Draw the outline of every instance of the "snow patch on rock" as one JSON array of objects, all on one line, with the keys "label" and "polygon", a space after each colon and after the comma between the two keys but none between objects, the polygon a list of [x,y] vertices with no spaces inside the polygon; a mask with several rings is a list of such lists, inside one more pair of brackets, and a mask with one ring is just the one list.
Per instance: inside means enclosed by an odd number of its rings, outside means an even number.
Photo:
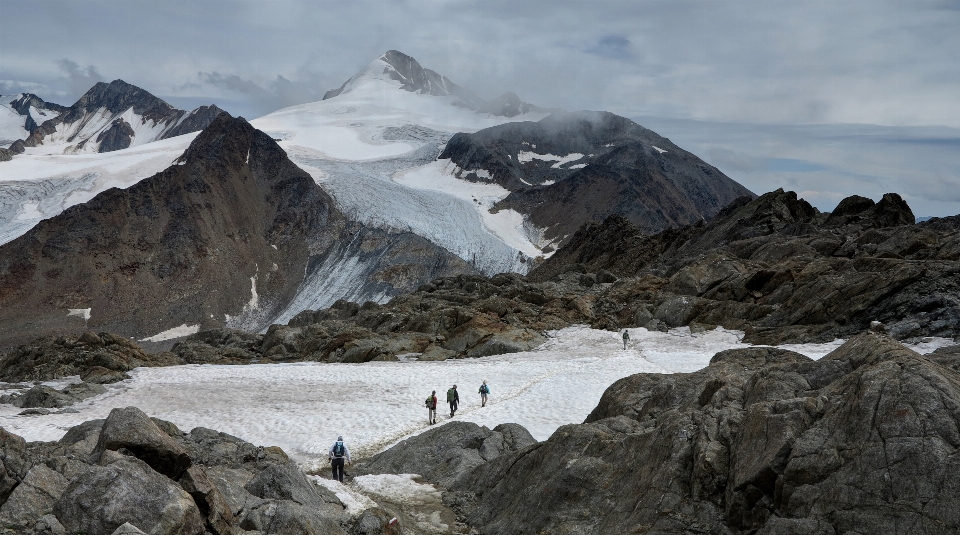
[{"label": "snow patch on rock", "polygon": [[143,342],[159,342],[184,337],[198,333],[200,329],[200,325],[191,325],[183,324],[181,325],[167,330],[147,338],[139,339]]}]

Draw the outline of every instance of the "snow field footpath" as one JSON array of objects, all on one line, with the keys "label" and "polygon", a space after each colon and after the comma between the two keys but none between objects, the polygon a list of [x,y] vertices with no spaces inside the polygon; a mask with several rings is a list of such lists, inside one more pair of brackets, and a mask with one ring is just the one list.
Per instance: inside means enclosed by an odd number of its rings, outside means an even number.
[{"label": "snow field footpath", "polygon": [[[491,427],[511,421],[525,426],[537,440],[545,440],[561,425],[582,422],[596,405],[605,389],[618,379],[632,374],[690,372],[705,367],[717,351],[750,346],[741,342],[742,333],[720,329],[692,335],[686,327],[664,333],[632,328],[629,348],[624,351],[619,333],[576,326],[553,332],[547,342],[533,351],[481,358],[428,362],[412,361],[347,364],[306,363],[237,365],[192,365],[132,370],[132,379],[108,386],[108,393],[74,405],[75,413],[59,413],[42,416],[16,416],[21,409],[0,404],[0,425],[30,441],[60,439],[68,428],[88,420],[106,417],[113,408],[135,405],[152,416],[171,421],[185,431],[201,426],[235,435],[256,445],[278,445],[306,469],[326,469],[326,453],[338,434],[343,435],[355,458],[369,457],[402,439],[429,428],[424,401],[433,389],[437,391],[439,424],[449,420],[445,391],[457,383],[462,405],[455,418]],[[787,348],[818,359],[843,342],[796,345]],[[487,380],[492,391],[487,407],[481,408],[477,391],[482,381]],[[925,354],[950,341],[933,340],[912,348]]]}]

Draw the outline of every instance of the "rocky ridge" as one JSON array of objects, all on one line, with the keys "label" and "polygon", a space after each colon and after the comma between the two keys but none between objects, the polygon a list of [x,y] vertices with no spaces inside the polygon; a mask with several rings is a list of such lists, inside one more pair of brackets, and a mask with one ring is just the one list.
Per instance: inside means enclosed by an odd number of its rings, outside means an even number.
[{"label": "rocky ridge", "polygon": [[[859,214],[856,222],[839,221],[851,215],[820,214],[791,192],[775,191],[752,200],[747,198],[729,205],[711,222],[646,236],[622,217],[611,217],[602,224],[584,226],[556,255],[527,276],[506,273],[490,277],[466,275],[439,278],[383,304],[340,301],[327,309],[302,311],[286,325],[272,324],[263,335],[228,329],[203,331],[179,341],[161,359],[189,363],[237,363],[298,361],[359,362],[413,358],[428,360],[484,356],[532,349],[544,341],[546,331],[583,323],[602,329],[644,328],[658,330],[687,326],[696,331],[720,326],[746,331],[746,342],[772,344],[828,341],[862,332],[874,321],[881,321],[894,338],[915,340],[927,336],[958,337],[960,311],[957,289],[960,284],[960,232],[948,219],[912,225],[908,206],[892,194]],[[67,359],[47,340],[17,351],[37,354],[57,364]],[[2,368],[24,358],[9,355]],[[872,213],[888,214],[878,220]]]},{"label": "rocky ridge", "polygon": [[439,157],[456,164],[458,178],[484,183],[491,182],[501,185],[512,193],[494,206],[494,210],[512,209],[526,216],[532,226],[542,230],[544,240],[561,243],[585,222],[600,221],[613,214],[622,215],[645,232],[650,233],[711,219],[725,206],[737,198],[752,193],[713,167],[659,135],[627,119],[608,112],[582,112],[557,112],[537,122],[508,123],[469,134],[459,132],[450,139]]}]

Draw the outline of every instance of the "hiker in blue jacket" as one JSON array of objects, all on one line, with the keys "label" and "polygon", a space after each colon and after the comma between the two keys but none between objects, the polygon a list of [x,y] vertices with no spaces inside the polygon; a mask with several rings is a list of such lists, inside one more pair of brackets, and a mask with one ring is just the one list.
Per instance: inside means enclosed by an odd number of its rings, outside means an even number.
[{"label": "hiker in blue jacket", "polygon": [[345,444],[342,436],[338,436],[336,441],[330,449],[328,455],[331,461],[333,479],[343,483],[344,477],[344,463],[351,464],[351,458],[349,450]]},{"label": "hiker in blue jacket", "polygon": [[487,401],[489,392],[489,388],[485,379],[479,389],[479,392],[481,396],[481,402],[482,402],[481,406],[484,407]]}]

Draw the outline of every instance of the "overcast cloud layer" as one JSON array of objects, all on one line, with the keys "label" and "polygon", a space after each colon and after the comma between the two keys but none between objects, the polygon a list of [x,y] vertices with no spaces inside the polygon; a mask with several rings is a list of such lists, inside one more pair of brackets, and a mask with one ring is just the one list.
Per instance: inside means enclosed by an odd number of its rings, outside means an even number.
[{"label": "overcast cloud layer", "polygon": [[[478,1],[432,0],[215,2],[74,1],[17,2],[0,0],[0,94],[29,91],[55,102],[69,105],[96,81],[123,78],[183,108],[214,102],[231,112],[251,118],[289,105],[318,100],[388,48],[401,50],[487,99],[511,90],[534,104],[552,107],[607,110],[630,117],[673,118],[674,140],[696,139],[709,153],[688,147],[735,178],[759,192],[778,186],[833,195],[909,190],[923,206],[914,207],[919,216],[960,212],[957,198],[942,197],[940,187],[960,189],[956,142],[960,119],[960,0],[913,2],[879,0],[815,2],[739,1]],[[946,126],[930,140],[927,131],[887,129],[885,143],[866,144],[864,130],[787,128],[782,125],[857,123],[898,127]],[[813,160],[822,164],[818,171],[786,171],[742,160],[751,154],[761,160]],[[891,145],[903,148],[896,178],[876,167]],[[775,131],[785,135],[752,154],[731,142],[760,143]],[[924,159],[911,166],[908,147],[920,147]],[[805,152],[822,154],[829,146],[830,166]]]}]

